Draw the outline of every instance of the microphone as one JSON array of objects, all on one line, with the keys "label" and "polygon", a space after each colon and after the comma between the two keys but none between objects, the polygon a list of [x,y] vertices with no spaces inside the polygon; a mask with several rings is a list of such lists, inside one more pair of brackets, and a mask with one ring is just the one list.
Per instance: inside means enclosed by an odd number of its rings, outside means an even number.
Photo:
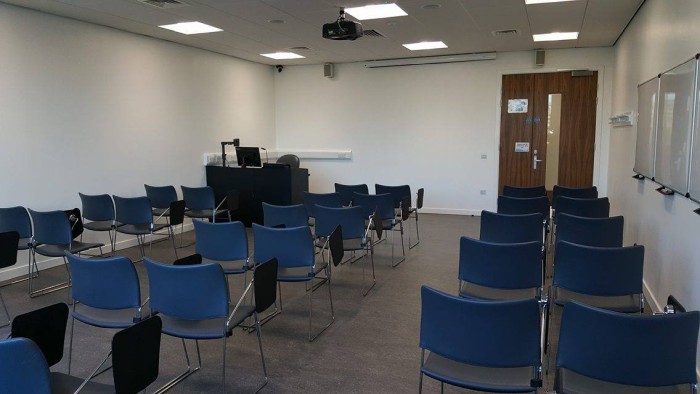
[{"label": "microphone", "polygon": [[267,149],[263,147],[261,147],[259,148],[265,151],[266,159],[266,163],[269,163],[269,159]]}]

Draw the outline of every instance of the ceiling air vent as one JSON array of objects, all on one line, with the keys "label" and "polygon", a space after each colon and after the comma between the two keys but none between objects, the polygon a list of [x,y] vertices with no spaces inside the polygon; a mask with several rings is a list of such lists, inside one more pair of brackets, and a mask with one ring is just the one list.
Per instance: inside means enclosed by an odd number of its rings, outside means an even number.
[{"label": "ceiling air vent", "polygon": [[515,29],[508,29],[506,30],[501,30],[493,31],[492,34],[493,36],[498,37],[499,37],[517,36],[521,34]]},{"label": "ceiling air vent", "polygon": [[188,6],[188,4],[180,0],[137,0],[140,2],[157,8],[164,9],[176,8],[181,7]]},{"label": "ceiling air vent", "polygon": [[384,36],[380,33],[377,31],[373,29],[366,29],[368,30],[363,30],[363,37],[368,37],[383,38],[386,36]]}]

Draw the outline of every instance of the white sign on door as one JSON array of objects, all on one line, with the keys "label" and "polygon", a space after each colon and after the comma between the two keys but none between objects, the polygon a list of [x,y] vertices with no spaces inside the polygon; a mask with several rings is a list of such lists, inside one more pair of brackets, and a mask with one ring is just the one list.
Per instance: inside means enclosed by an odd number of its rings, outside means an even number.
[{"label": "white sign on door", "polygon": [[527,113],[528,111],[528,99],[509,99],[508,102],[508,113]]},{"label": "white sign on door", "polygon": [[522,153],[529,152],[530,150],[530,143],[528,142],[516,142],[515,145],[515,152],[518,153]]}]

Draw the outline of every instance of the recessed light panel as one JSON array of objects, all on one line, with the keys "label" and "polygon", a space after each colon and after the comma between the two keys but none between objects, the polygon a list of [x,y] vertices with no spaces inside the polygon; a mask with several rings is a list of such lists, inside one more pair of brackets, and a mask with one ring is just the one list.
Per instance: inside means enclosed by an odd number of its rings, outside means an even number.
[{"label": "recessed light panel", "polygon": [[538,4],[553,3],[561,2],[576,1],[574,0],[525,0],[526,5],[534,4]]},{"label": "recessed light panel", "polygon": [[434,41],[430,42],[421,42],[415,43],[403,44],[403,46],[410,50],[414,51],[419,50],[427,50],[434,49],[447,48],[447,46],[444,42],[440,41]]},{"label": "recessed light panel", "polygon": [[262,54],[260,55],[263,56],[274,59],[278,60],[295,59],[305,58],[306,57],[290,52],[278,52],[274,53]]},{"label": "recessed light panel", "polygon": [[222,31],[223,30],[200,22],[183,22],[179,23],[159,26],[159,27],[170,30],[187,35],[207,33],[216,32]]},{"label": "recessed light panel", "polygon": [[345,12],[350,15],[359,20],[368,20],[401,16],[405,16],[408,14],[397,5],[392,3],[392,4],[369,5],[361,7],[345,8]]},{"label": "recessed light panel", "polygon": [[555,33],[539,34],[534,34],[533,39],[535,42],[546,41],[576,40],[579,33],[577,32],[553,32]]}]

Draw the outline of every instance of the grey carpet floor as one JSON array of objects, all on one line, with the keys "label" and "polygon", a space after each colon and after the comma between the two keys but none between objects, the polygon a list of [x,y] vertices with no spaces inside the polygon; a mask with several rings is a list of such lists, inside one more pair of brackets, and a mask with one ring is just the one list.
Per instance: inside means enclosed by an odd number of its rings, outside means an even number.
[{"label": "grey carpet floor", "polygon": [[[419,338],[421,285],[427,285],[452,294],[457,294],[459,236],[479,237],[479,217],[422,214],[420,218],[421,244],[410,250],[406,246],[406,260],[396,268],[390,267],[391,249],[388,242],[376,246],[375,264],[377,285],[366,297],[362,297],[362,261],[343,265],[333,270],[332,289],[335,323],[313,342],[307,342],[309,299],[303,284],[282,284],[284,312],[262,327],[263,343],[270,383],[260,392],[275,393],[398,393],[417,392],[420,360]],[[226,392],[252,392],[260,381],[262,373],[256,336],[237,329],[227,343]],[[108,352],[114,331],[91,327],[76,321],[75,327],[72,374],[85,377]],[[175,393],[196,393],[221,392],[222,360],[222,340],[200,341],[203,368],[169,392]],[[28,298],[26,282],[1,289],[11,314],[15,315],[57,302],[68,302],[69,290],[63,290],[33,299]],[[186,365],[180,340],[164,335],[162,339],[159,379],[146,392],[151,392],[184,370]],[[323,287],[313,294],[314,328],[318,328],[331,317],[327,289]],[[170,242],[153,243],[149,258],[171,263],[175,258]],[[66,278],[66,271],[61,266],[41,272],[40,282],[49,284]],[[554,308],[549,355],[553,366],[561,308]],[[144,300],[148,293],[147,277],[142,263],[136,263]],[[243,290],[243,277],[233,277],[229,283],[233,299]],[[423,384],[426,393],[439,392],[440,384],[427,377]],[[138,259],[138,249],[131,248],[117,251],[117,255]],[[68,367],[67,349],[63,358],[52,370],[66,372]],[[545,376],[543,392],[550,390],[553,385],[553,372]],[[194,252],[194,246],[178,250],[180,257]],[[111,374],[106,372],[95,380],[111,382]],[[185,244],[194,241],[193,232],[184,233]],[[445,392],[469,392],[462,389],[445,386]],[[194,343],[189,342],[190,356],[194,355]],[[10,329],[0,329],[0,335],[6,336]]]}]

